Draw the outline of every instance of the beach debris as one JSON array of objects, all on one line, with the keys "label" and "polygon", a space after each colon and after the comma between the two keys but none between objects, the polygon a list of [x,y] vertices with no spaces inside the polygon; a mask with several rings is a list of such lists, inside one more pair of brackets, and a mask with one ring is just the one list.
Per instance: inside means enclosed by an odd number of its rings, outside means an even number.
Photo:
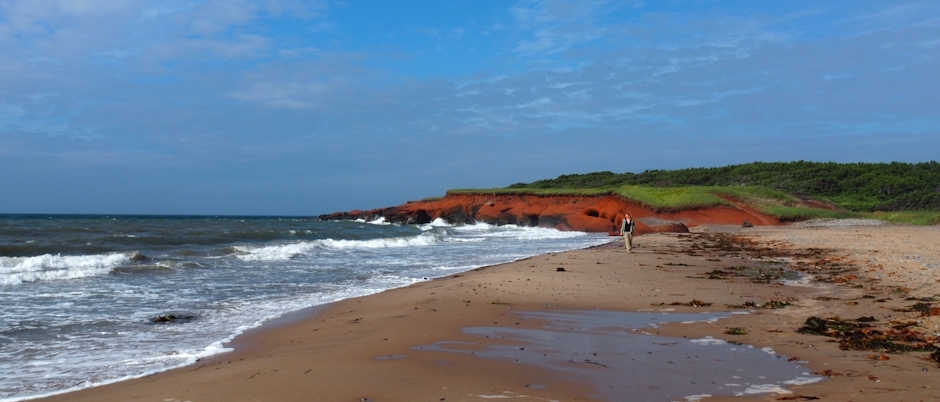
[{"label": "beach debris", "polygon": [[894,311],[903,312],[920,312],[922,316],[935,316],[940,315],[940,308],[934,307],[933,308],[933,304],[921,302],[913,305],[905,309],[898,309]]},{"label": "beach debris", "polygon": [[843,374],[842,373],[834,372],[830,369],[826,369],[821,371],[813,372],[813,374],[818,375],[820,375],[828,377],[839,376],[843,376]]},{"label": "beach debris", "polygon": [[930,354],[927,359],[938,363],[938,367],[940,367],[940,348],[936,350]]},{"label": "beach debris", "polygon": [[875,360],[882,360],[880,361],[886,360],[890,360],[890,357],[889,357],[882,353],[883,354],[875,355],[867,355],[868,359]]},{"label": "beach debris", "polygon": [[566,272],[565,268],[561,267],[557,267],[559,268],[556,268],[556,272]]},{"label": "beach debris", "polygon": [[817,281],[831,283],[847,283],[859,279],[858,275],[851,274],[847,275],[840,276],[820,277],[822,276],[816,278]]},{"label": "beach debris", "polygon": [[826,319],[813,316],[807,319],[805,325],[796,331],[805,334],[826,336],[838,339],[841,350],[856,350],[879,351],[885,353],[920,352],[926,352],[940,350],[931,344],[929,340],[920,332],[905,328],[899,330],[895,329],[884,331],[873,328],[870,323],[854,323],[843,320],[837,316]]},{"label": "beach debris", "polygon": [[742,224],[742,227],[747,228],[753,227],[753,225],[749,220],[745,219]]},{"label": "beach debris", "polygon": [[799,277],[798,273],[791,271],[787,271],[780,267],[762,267],[740,266],[732,266],[730,267],[724,267],[703,273],[702,276],[689,276],[689,278],[710,279],[720,280],[735,277],[748,277],[750,282],[768,284],[783,279],[795,279]]},{"label": "beach debris", "polygon": [[771,300],[765,303],[759,308],[766,309],[778,309],[793,305],[787,301],[775,300]]},{"label": "beach debris", "polygon": [[743,304],[738,305],[726,304],[726,308],[733,308],[746,309],[750,308],[757,309],[779,309],[787,307],[793,305],[789,301],[779,300],[770,300],[760,305],[756,304],[757,303],[751,301],[747,301]]},{"label": "beach debris", "polygon": [[688,277],[691,278],[697,278],[710,279],[717,280],[726,279],[730,276],[737,276],[737,274],[722,270],[716,269],[711,271],[704,273],[705,276],[695,277]]},{"label": "beach debris", "polygon": [[793,305],[790,302],[781,300],[771,300],[764,303],[760,308],[765,309],[779,309]]},{"label": "beach debris", "polygon": [[684,303],[680,302],[676,302],[670,303],[670,305],[677,306],[703,307],[708,307],[712,305],[712,303],[708,302],[701,301],[696,299],[692,299],[690,302]]},{"label": "beach debris", "polygon": [[757,268],[756,273],[750,280],[753,283],[759,283],[768,284],[775,281],[779,280],[784,277],[784,271],[782,268],[770,269],[766,269]]},{"label": "beach debris", "polygon": [[904,322],[893,321],[891,327],[892,329],[899,330],[918,325],[918,322],[914,321],[910,321]]},{"label": "beach debris", "polygon": [[749,332],[745,329],[741,327],[730,327],[732,328],[727,328],[725,332],[723,333],[730,335],[744,335],[748,333]]},{"label": "beach debris", "polygon": [[492,301],[488,304],[495,305],[509,305],[511,304],[506,302],[502,302],[499,300],[494,300],[496,301]]},{"label": "beach debris", "polygon": [[195,316],[191,315],[179,314],[168,314],[166,315],[162,315],[149,319],[150,323],[155,324],[169,324],[167,323],[179,324],[189,322],[195,319]]},{"label": "beach debris", "polygon": [[794,395],[789,395],[787,396],[782,396],[777,398],[777,400],[786,401],[801,401],[818,400],[821,398],[812,396]]}]

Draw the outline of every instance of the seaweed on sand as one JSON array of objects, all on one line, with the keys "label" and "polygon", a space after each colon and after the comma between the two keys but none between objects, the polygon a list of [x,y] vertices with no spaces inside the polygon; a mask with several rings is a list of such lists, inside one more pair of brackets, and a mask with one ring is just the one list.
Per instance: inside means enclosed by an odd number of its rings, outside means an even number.
[{"label": "seaweed on sand", "polygon": [[768,309],[780,309],[792,305],[789,301],[776,300],[770,300],[759,305],[751,301],[747,301],[743,304],[737,305],[727,304],[726,306],[729,308],[745,308]]},{"label": "seaweed on sand", "polygon": [[931,316],[940,315],[940,308],[933,307],[933,304],[920,302],[915,304],[911,306],[906,309],[896,310],[902,312],[920,312],[922,316]]},{"label": "seaweed on sand", "polygon": [[705,273],[704,275],[708,275],[702,278],[713,279],[727,279],[727,277],[733,275],[732,273],[725,271],[717,269],[713,270]]},{"label": "seaweed on sand", "polygon": [[759,307],[762,309],[780,309],[792,305],[789,301],[775,300],[771,300],[766,302]]},{"label": "seaweed on sand", "polygon": [[833,337],[838,337],[847,332],[863,328],[870,328],[869,324],[854,324],[843,320],[837,316],[832,318],[826,319],[813,316],[807,319],[803,327],[797,330],[798,333],[806,334],[819,335]]},{"label": "seaweed on sand", "polygon": [[[938,349],[929,355],[929,359],[936,362],[940,363],[940,349]],[[940,364],[937,365],[940,366]]]},{"label": "seaweed on sand", "polygon": [[846,350],[882,351],[890,353],[935,351],[940,350],[929,343],[922,333],[906,328],[883,331],[872,328],[871,324],[861,323],[854,323],[843,320],[838,316],[826,319],[813,316],[807,319],[806,324],[796,331],[803,334],[819,335],[837,338],[841,349]]},{"label": "seaweed on sand", "polygon": [[671,305],[678,306],[683,305],[681,306],[700,307],[708,307],[712,305],[712,303],[708,302],[701,301],[696,299],[693,299],[689,302],[685,303],[679,302],[674,302],[669,304]]}]

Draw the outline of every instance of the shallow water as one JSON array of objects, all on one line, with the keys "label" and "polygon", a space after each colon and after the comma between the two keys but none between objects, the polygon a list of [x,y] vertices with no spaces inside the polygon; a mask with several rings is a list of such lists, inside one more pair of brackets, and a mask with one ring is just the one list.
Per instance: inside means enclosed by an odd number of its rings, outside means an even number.
[{"label": "shallow water", "polygon": [[732,313],[674,314],[642,312],[636,313],[593,310],[587,311],[533,312],[516,312],[524,319],[544,320],[545,324],[542,329],[525,329],[510,327],[472,327],[463,329],[465,333],[511,341],[509,345],[489,345],[483,350],[466,343],[443,341],[413,348],[420,351],[439,351],[471,354],[482,357],[538,366],[550,370],[563,371],[593,385],[599,398],[611,401],[631,400],[655,401],[694,400],[717,395],[750,395],[766,393],[789,393],[788,386],[818,382],[824,378],[776,353],[771,348],[757,349],[748,345],[734,344],[715,338],[690,339],[655,336],[643,333],[642,329],[663,324],[715,321]]}]

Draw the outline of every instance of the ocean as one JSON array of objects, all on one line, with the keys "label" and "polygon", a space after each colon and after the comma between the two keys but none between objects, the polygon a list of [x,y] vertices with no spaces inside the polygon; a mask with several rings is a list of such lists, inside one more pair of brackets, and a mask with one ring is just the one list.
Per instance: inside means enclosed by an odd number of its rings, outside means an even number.
[{"label": "ocean", "polygon": [[608,235],[556,231],[552,229],[481,224],[454,226],[440,220],[424,225],[388,224],[382,221],[323,221],[297,217],[0,215],[0,401],[16,401],[134,378],[194,363],[197,359],[227,351],[226,343],[242,332],[291,311],[378,292],[477,268],[547,253],[583,248],[609,242]]}]

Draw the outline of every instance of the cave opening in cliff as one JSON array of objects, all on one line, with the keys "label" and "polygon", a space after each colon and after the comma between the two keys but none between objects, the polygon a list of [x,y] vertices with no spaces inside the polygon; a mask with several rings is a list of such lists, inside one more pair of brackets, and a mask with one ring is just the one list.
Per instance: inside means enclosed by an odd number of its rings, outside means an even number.
[{"label": "cave opening in cliff", "polygon": [[527,215],[527,217],[529,221],[529,226],[536,227],[538,227],[539,223],[539,216],[536,214],[529,214],[531,215]]},{"label": "cave opening in cliff", "polygon": [[426,224],[431,223],[433,219],[431,217],[425,209],[419,209],[415,214],[413,219],[415,224]]},{"label": "cave opening in cliff", "polygon": [[600,215],[601,214],[597,211],[592,209],[589,209],[585,211],[585,214],[592,217],[599,217]]}]

